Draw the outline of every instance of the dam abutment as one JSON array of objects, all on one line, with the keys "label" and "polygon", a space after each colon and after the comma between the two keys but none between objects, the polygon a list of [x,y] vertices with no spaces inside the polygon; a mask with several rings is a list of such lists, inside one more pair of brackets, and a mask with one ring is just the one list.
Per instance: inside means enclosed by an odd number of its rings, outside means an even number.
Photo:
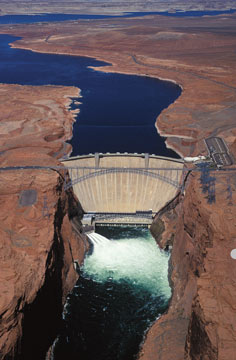
[{"label": "dam abutment", "polygon": [[184,165],[182,159],[175,159],[153,155],[143,154],[126,154],[117,153],[113,154],[108,153],[104,154],[92,154],[84,156],[72,157],[63,162],[64,166],[68,169],[71,181],[67,186],[72,186],[74,192],[80,201],[84,211],[88,214],[118,214],[136,214],[141,216],[143,213],[155,215],[162,207],[176,196],[177,191],[181,188],[182,184]]}]

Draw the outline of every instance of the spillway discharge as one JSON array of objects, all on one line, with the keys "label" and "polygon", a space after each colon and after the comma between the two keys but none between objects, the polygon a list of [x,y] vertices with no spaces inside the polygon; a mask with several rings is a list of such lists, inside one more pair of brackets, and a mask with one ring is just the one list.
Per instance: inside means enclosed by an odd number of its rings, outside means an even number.
[{"label": "spillway discharge", "polygon": [[[111,280],[119,283],[125,281],[133,286],[133,291],[141,292],[143,290],[150,292],[153,295],[160,295],[167,299],[170,297],[170,289],[167,276],[168,270],[168,254],[160,251],[155,242],[147,230],[141,229],[139,237],[126,237],[118,239],[108,239],[103,236],[95,233],[88,235],[94,246],[93,253],[85,259],[84,268],[84,273],[95,281],[102,282]],[[131,231],[131,236],[133,235]]]},{"label": "spillway discharge", "polygon": [[65,310],[64,327],[55,347],[54,360],[65,359],[65,355],[71,359],[93,360],[128,360],[135,359],[145,332],[152,322],[166,310],[171,293],[168,281],[168,264],[169,254],[160,250],[148,230],[143,228],[113,227],[101,227],[98,233],[93,233],[88,235],[93,248],[90,254],[86,256],[80,278],[72,293],[68,298]]}]

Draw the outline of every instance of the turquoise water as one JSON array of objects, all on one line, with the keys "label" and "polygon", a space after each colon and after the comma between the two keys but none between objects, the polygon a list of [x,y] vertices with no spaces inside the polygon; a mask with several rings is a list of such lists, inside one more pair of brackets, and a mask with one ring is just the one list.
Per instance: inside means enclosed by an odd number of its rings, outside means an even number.
[{"label": "turquoise water", "polygon": [[91,360],[128,360],[135,359],[146,330],[167,308],[171,292],[168,282],[168,266],[169,254],[160,250],[147,229],[141,228],[114,227],[100,228],[96,230],[109,239],[94,241],[92,253],[86,257],[81,272],[81,276],[72,293],[68,298],[64,315],[64,326],[55,346],[54,360],[70,359]]},{"label": "turquoise water", "polygon": [[102,241],[94,245],[93,254],[85,258],[83,269],[84,275],[89,277],[93,280],[99,282],[104,282],[112,279],[113,282],[128,281],[138,292],[141,288],[155,295],[162,293],[167,299],[170,297],[170,290],[167,278],[168,266],[168,254],[160,250],[148,230],[144,229],[139,229],[135,234],[130,230],[125,230],[125,235],[122,239],[122,234],[117,235],[118,238],[112,236],[108,242]]}]

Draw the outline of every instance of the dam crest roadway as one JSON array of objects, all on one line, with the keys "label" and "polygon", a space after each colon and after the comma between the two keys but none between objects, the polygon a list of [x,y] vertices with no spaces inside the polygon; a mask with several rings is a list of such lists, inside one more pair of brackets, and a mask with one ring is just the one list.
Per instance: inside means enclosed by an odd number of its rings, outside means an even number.
[{"label": "dam crest roadway", "polygon": [[74,192],[78,198],[85,213],[93,215],[96,223],[123,223],[150,224],[152,221],[152,215],[156,214],[163,206],[175,197],[178,190],[182,187],[183,181],[184,164],[183,160],[147,154],[111,153],[97,153],[88,155],[72,157],[62,161],[63,165],[68,169],[70,179],[65,185],[65,190],[72,186]]}]

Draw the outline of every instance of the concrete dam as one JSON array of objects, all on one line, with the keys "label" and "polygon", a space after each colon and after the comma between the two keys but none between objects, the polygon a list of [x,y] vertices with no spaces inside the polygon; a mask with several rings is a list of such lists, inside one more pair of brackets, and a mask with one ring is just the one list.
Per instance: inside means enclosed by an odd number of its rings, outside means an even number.
[{"label": "concrete dam", "polygon": [[183,161],[180,159],[176,159],[146,154],[122,154],[118,153],[112,154],[107,153],[105,154],[98,153],[81,156],[72,157],[62,162],[68,168],[70,179],[68,187],[72,186],[74,191],[86,213],[105,214],[116,214],[118,218],[120,214],[135,214],[148,212],[154,214],[158,212],[165,204],[173,198],[181,187],[183,179]]}]

